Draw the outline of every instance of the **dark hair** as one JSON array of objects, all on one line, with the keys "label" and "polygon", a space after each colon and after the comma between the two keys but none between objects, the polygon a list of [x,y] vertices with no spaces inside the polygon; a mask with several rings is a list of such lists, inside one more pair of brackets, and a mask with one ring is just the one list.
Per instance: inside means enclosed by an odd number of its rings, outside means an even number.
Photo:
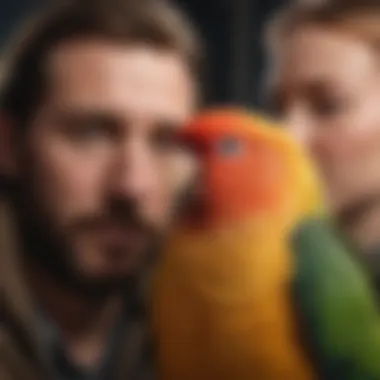
[{"label": "dark hair", "polygon": [[87,38],[97,38],[125,44],[144,43],[160,49],[172,50],[178,52],[189,66],[192,73],[195,77],[200,73],[201,54],[200,43],[190,23],[181,11],[165,0],[72,0],[50,8],[33,20],[23,31],[18,41],[11,41],[8,59],[5,63],[4,80],[0,95],[0,109],[10,117],[19,128],[25,127],[33,116],[44,96],[47,80],[44,70],[44,64],[51,50],[61,43],[74,39]]}]

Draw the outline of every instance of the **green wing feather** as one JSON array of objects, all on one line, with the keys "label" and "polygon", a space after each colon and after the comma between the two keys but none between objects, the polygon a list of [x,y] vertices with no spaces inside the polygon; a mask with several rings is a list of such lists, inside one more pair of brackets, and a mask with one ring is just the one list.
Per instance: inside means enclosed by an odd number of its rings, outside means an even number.
[{"label": "green wing feather", "polygon": [[377,304],[377,296],[366,272],[328,221],[320,218],[304,222],[297,231],[292,241],[297,269],[294,286],[296,306],[305,329],[304,337],[309,344],[310,351],[314,356],[320,377],[324,380],[380,380],[380,315]]}]

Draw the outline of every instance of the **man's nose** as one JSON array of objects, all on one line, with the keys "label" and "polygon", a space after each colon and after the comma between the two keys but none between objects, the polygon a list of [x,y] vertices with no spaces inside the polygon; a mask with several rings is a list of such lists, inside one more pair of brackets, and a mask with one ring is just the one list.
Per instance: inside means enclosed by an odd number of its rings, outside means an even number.
[{"label": "man's nose", "polygon": [[154,160],[149,149],[146,142],[141,139],[134,139],[136,140],[130,141],[120,148],[116,155],[113,165],[113,169],[111,174],[110,187],[112,191],[119,196],[123,196],[131,198],[143,199],[149,196],[150,192],[155,188],[157,173],[155,169]]}]

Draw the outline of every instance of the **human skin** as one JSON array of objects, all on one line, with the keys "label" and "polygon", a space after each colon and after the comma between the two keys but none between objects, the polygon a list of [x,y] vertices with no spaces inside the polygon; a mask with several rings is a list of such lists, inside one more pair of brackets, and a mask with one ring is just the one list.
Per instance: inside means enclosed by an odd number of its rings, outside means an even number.
[{"label": "human skin", "polygon": [[380,220],[380,111],[379,103],[380,95],[380,74],[376,52],[366,41],[338,28],[326,28],[314,25],[305,25],[297,28],[282,40],[282,44],[273,53],[273,67],[269,77],[273,104],[289,130],[309,151],[317,164],[325,183],[327,198],[332,209],[342,226],[363,250],[367,250],[379,243],[378,227]]}]

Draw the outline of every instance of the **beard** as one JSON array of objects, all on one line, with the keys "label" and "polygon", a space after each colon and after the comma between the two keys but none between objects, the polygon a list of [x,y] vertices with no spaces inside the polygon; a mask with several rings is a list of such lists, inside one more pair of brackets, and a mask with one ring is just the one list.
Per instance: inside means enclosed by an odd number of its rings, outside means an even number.
[{"label": "beard", "polygon": [[[168,232],[188,207],[194,187],[194,183],[190,182],[178,189],[176,195],[168,206],[166,219],[157,224],[149,220],[143,213],[137,200],[120,195],[111,195],[102,202],[98,209],[78,214],[65,222],[60,221],[53,209],[59,205],[52,206],[44,196],[40,184],[44,182],[41,178],[40,170],[29,150],[26,146],[19,158],[19,167],[23,168],[17,180],[12,180],[7,188],[6,197],[10,200],[15,212],[16,220],[20,235],[20,243],[25,261],[40,268],[42,273],[46,273],[62,285],[88,297],[102,297],[107,295],[111,292],[120,292],[140,284],[140,279],[150,272],[160,254]],[[96,234],[110,226],[116,226],[119,232],[125,229],[134,231],[139,235],[141,244],[136,246],[127,242],[116,244],[109,244],[108,248],[110,256],[131,257],[131,262],[127,269],[108,273],[104,271],[100,276],[86,269],[83,260],[78,259],[82,253],[78,241],[84,241],[89,237],[96,249]]]},{"label": "beard", "polygon": [[[24,184],[17,187],[17,191],[12,192],[12,201],[21,238],[21,246],[25,261],[42,269],[42,273],[47,273],[63,286],[86,297],[96,298],[105,297],[111,293],[128,291],[137,286],[144,274],[152,268],[159,253],[169,225],[159,228],[146,221],[141,215],[135,202],[130,199],[113,198],[108,200],[101,211],[79,216],[65,225],[59,227],[46,208],[31,187]],[[78,260],[79,250],[76,242],[84,236],[94,236],[105,227],[110,225],[116,225],[121,228],[132,229],[138,233],[141,238],[142,244],[132,252],[129,244],[115,244],[108,248],[107,254],[128,258],[131,262],[126,271],[119,271],[115,274],[103,274],[99,276],[87,273],[84,267],[79,264]]]}]

